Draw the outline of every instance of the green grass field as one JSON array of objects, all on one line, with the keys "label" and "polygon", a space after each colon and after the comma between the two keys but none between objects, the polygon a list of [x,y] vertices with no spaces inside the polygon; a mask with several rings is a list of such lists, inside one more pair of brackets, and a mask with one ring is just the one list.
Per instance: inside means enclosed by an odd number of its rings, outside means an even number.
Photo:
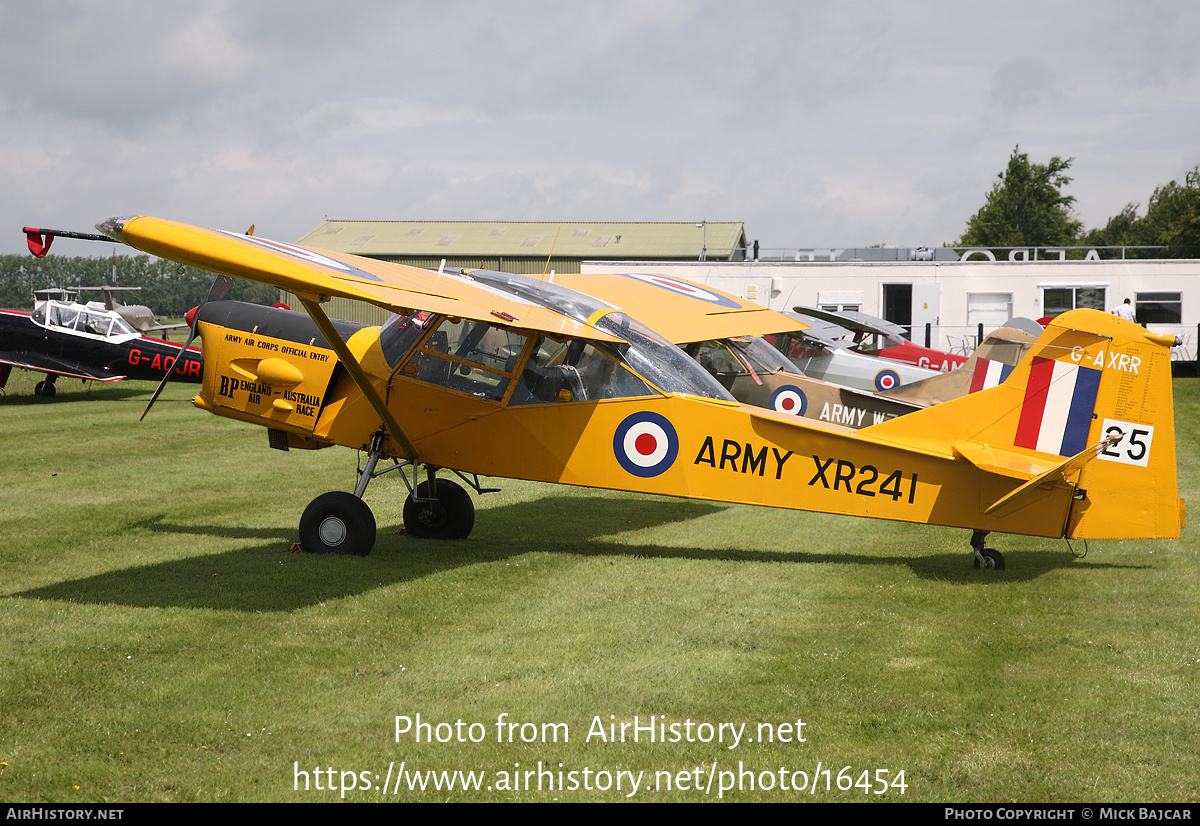
[{"label": "green grass field", "polygon": [[[289,554],[303,506],[322,491],[354,487],[357,455],[344,449],[286,453],[268,450],[264,430],[204,414],[189,405],[194,386],[171,386],[146,423],[137,420],[153,386],[134,382],[86,386],[63,379],[53,403],[33,397],[34,374],[15,372],[1,405],[0,530],[0,801],[111,801],[682,800],[734,800],[793,801],[1197,801],[1196,768],[1200,735],[1200,605],[1195,528],[1176,541],[1092,542],[1081,560],[1062,541],[992,535],[1010,570],[973,571],[965,531],[510,482],[498,493],[477,498],[477,526],[470,540],[434,544],[399,536],[404,484],[384,476],[366,492],[381,529],[374,552],[366,559]],[[1175,382],[1181,495],[1200,503],[1200,379]],[[674,742],[602,740],[596,726],[647,724],[652,716]],[[397,735],[396,716],[417,720],[433,726]]]}]

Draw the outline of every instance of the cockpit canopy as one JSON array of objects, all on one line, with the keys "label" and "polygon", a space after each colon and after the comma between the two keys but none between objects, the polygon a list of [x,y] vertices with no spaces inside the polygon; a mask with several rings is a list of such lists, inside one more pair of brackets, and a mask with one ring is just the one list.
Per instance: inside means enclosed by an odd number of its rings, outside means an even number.
[{"label": "cockpit canopy", "polygon": [[380,344],[389,366],[410,378],[511,405],[519,405],[626,398],[677,392],[733,402],[731,394],[684,352],[636,320],[581,293],[525,277],[502,273],[472,271],[467,277],[588,324],[621,342],[560,337],[467,319],[450,318],[423,312],[392,316],[380,331]]},{"label": "cockpit canopy", "polygon": [[110,337],[138,334],[133,327],[116,313],[111,311],[91,308],[78,304],[49,300],[38,306],[31,315],[31,320],[38,325],[62,331],[68,331],[95,336]]}]

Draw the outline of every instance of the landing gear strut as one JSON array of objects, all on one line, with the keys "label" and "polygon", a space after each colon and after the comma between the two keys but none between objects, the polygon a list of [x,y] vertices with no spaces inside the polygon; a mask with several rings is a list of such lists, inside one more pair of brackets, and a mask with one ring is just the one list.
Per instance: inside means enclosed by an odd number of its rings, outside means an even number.
[{"label": "landing gear strut", "polygon": [[1005,570],[1005,562],[1001,553],[993,549],[983,547],[988,531],[975,530],[972,535],[971,544],[973,553],[975,569],[984,569]]},{"label": "landing gear strut", "polygon": [[[324,494],[313,500],[305,510],[300,522],[300,545],[309,553],[368,555],[373,546],[377,530],[374,515],[361,499],[369,482],[382,474],[399,469],[409,491],[403,510],[405,529],[408,535],[419,538],[440,539],[460,539],[469,536],[474,524],[474,506],[470,496],[461,486],[447,479],[436,479],[437,467],[425,465],[427,481],[416,485],[416,462],[392,460],[393,464],[381,470],[375,470],[383,452],[384,434],[381,430],[373,435],[367,460],[353,494],[337,491]],[[494,491],[480,487],[477,476],[473,482],[458,472],[461,479],[480,493]],[[414,477],[410,482],[403,470],[412,466]]]},{"label": "landing gear strut", "polygon": [[[437,479],[421,483],[405,501],[403,513],[406,532],[412,537],[433,539],[455,539],[466,538],[472,530],[475,516],[473,503],[470,497],[462,487],[447,479]],[[430,489],[436,491],[436,495],[430,496]]]}]

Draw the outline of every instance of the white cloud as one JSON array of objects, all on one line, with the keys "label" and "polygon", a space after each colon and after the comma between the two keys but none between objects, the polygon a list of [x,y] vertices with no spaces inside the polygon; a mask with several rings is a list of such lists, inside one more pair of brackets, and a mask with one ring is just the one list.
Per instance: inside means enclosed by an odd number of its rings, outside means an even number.
[{"label": "white cloud", "polygon": [[[20,6],[0,6],[0,174],[4,183],[0,252],[23,251],[20,227],[29,222],[79,230],[110,214],[140,212],[237,230],[254,221],[262,234],[292,241],[325,217],[572,220],[739,220],[766,246],[942,243],[958,236],[1017,143],[1036,160],[1072,156],[1079,215],[1092,227],[1200,162],[1200,59],[1191,41],[1200,21],[1200,6],[1104,1],[1079,6],[1022,0],[999,7],[957,2],[606,2],[568,4],[530,0],[399,4],[388,2],[59,2],[40,3],[33,19]],[[94,251],[79,243],[55,247],[66,255]]]}]

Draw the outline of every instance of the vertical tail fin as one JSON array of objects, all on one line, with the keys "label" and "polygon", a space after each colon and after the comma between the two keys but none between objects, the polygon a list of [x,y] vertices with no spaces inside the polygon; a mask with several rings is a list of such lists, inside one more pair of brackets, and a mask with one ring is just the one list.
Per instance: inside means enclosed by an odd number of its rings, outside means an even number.
[{"label": "vertical tail fin", "polygon": [[[1126,538],[1177,537],[1185,519],[1177,487],[1170,351],[1175,337],[1150,333],[1135,324],[1096,310],[1076,310],[1057,317],[1001,385],[879,425],[866,431],[894,441],[956,455],[981,467],[1025,482],[1025,496],[1038,496],[1052,485],[1073,485],[1074,495],[1062,531],[1069,538]],[[1100,450],[1090,451],[1107,437],[1120,434],[1119,441]]]}]

